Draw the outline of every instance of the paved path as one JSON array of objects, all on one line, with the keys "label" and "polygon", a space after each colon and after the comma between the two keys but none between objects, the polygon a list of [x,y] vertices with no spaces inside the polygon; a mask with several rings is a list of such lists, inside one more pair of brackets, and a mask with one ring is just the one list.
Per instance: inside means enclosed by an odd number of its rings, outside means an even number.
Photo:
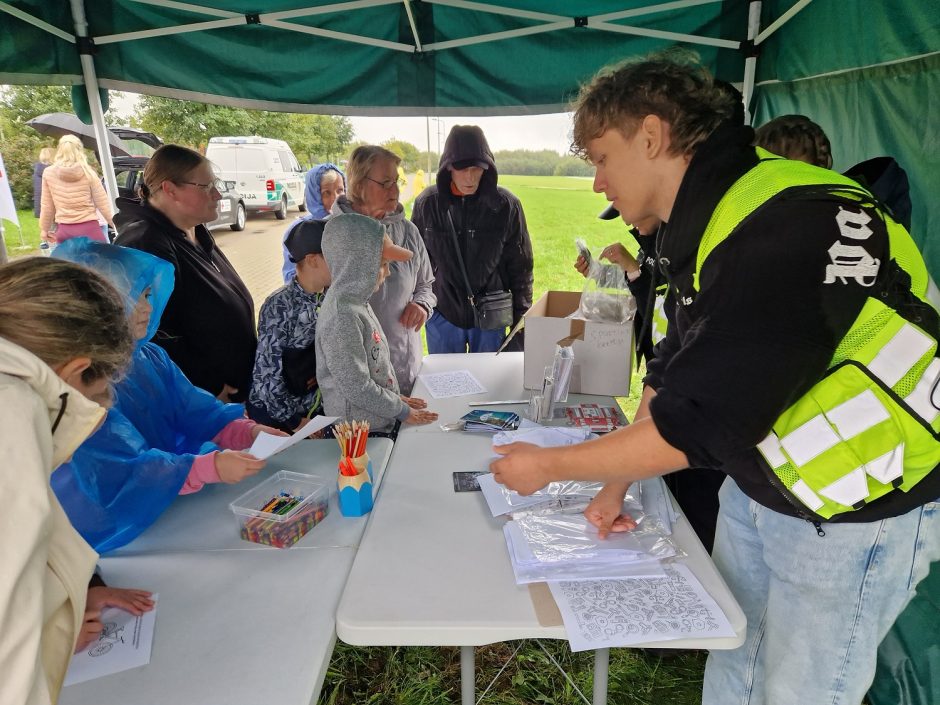
[{"label": "paved path", "polygon": [[245,230],[241,232],[233,232],[227,227],[212,230],[217,244],[231,262],[251,293],[255,304],[256,315],[267,296],[283,284],[281,269],[283,262],[281,244],[284,233],[292,221],[301,215],[296,209],[291,209],[286,220],[276,220],[272,214],[258,214],[249,216]]}]

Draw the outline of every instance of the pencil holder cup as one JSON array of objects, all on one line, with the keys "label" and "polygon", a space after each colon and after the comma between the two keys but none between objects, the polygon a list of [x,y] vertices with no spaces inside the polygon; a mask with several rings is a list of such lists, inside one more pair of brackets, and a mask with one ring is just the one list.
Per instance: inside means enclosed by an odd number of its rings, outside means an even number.
[{"label": "pencil holder cup", "polygon": [[363,516],[371,510],[373,505],[373,488],[371,463],[366,455],[351,460],[359,471],[355,476],[345,475],[340,472],[338,476],[338,493],[339,507],[343,516],[352,517]]}]

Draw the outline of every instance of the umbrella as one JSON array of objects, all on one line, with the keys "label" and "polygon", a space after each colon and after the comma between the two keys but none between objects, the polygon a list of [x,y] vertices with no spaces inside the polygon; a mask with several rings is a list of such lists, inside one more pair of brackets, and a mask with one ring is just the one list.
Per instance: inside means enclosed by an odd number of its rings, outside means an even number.
[{"label": "umbrella", "polygon": [[[93,126],[85,124],[74,114],[59,112],[43,114],[29,120],[25,123],[41,134],[57,138],[67,134],[74,135],[80,139],[85,147],[94,150],[97,154],[98,146]],[[129,156],[130,153],[119,137],[109,131],[109,143],[112,156]]]}]

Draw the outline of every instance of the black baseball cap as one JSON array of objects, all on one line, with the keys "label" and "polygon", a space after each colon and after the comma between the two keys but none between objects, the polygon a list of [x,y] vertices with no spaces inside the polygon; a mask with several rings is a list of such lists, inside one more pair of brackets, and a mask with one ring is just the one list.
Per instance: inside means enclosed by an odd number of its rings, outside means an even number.
[{"label": "black baseball cap", "polygon": [[322,254],[322,237],[326,219],[304,219],[292,228],[284,243],[288,251],[290,261],[296,263],[300,261],[308,254]]},{"label": "black baseball cap", "polygon": [[598,215],[598,218],[604,220],[611,220],[616,219],[620,217],[620,212],[611,204]]}]

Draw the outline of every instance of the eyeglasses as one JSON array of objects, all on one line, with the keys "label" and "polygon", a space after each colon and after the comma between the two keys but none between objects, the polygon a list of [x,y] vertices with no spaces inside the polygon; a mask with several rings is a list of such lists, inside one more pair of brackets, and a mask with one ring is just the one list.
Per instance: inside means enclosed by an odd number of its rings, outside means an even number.
[{"label": "eyeglasses", "polygon": [[366,179],[378,185],[385,190],[391,190],[395,187],[403,187],[407,182],[403,179],[396,179],[394,180],[390,179],[382,181],[375,180],[370,177],[366,176]]},{"label": "eyeglasses", "polygon": [[181,185],[192,185],[200,188],[203,192],[208,193],[213,189],[221,194],[225,190],[224,182],[219,179],[215,179],[211,182],[206,184],[186,181],[177,182]]}]

